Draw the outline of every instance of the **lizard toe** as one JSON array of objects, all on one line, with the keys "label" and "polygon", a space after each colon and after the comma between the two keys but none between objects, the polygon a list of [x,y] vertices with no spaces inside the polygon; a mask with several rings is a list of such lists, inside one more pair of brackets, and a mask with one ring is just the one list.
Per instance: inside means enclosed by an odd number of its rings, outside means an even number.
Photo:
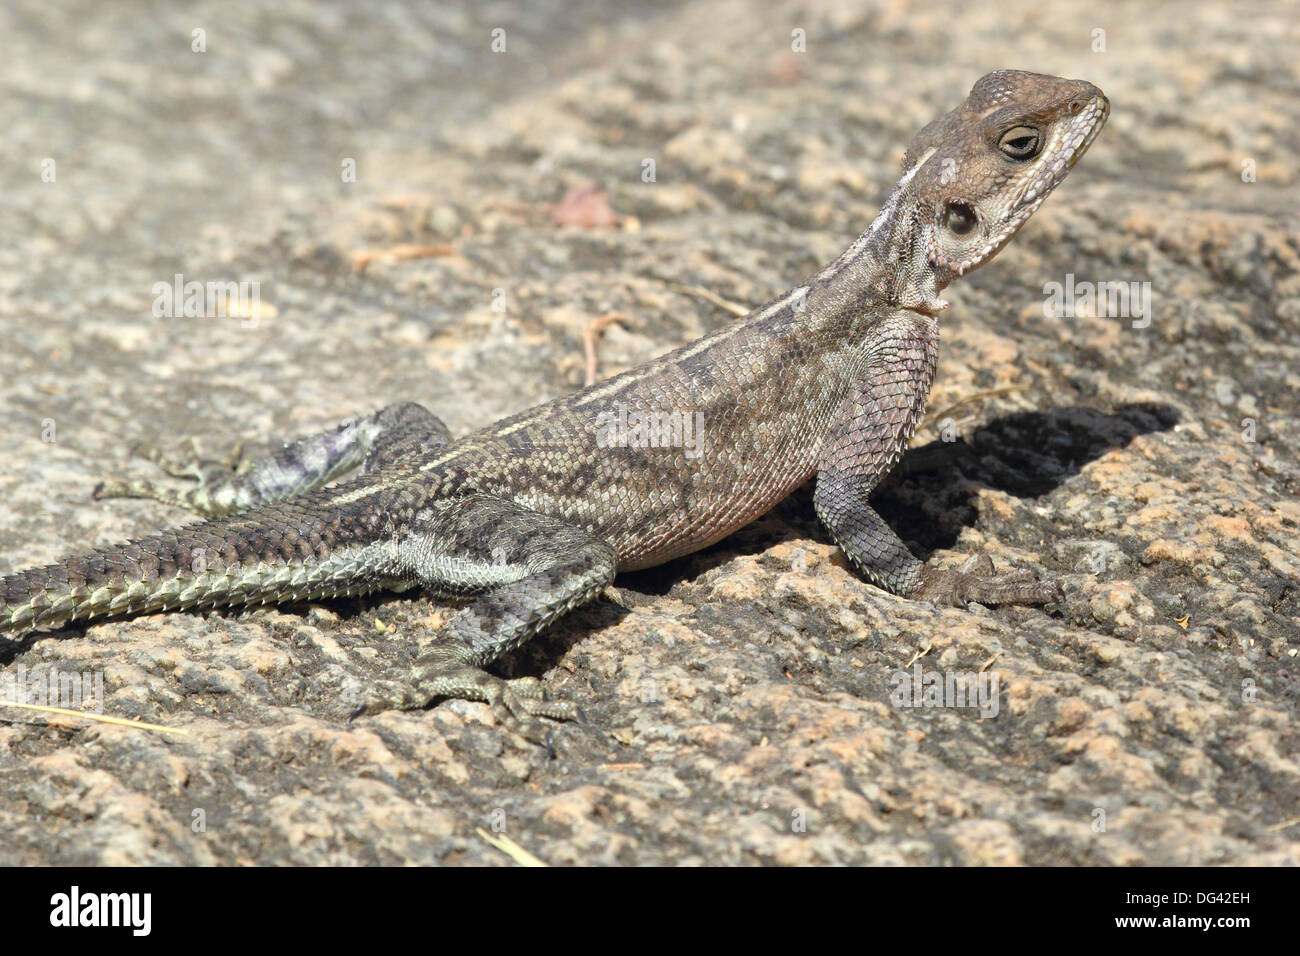
[{"label": "lizard toe", "polygon": [[370,716],[387,711],[417,709],[427,706],[432,698],[421,700],[418,694],[412,690],[402,689],[375,691],[368,695],[350,711],[347,720],[350,723],[363,716]]},{"label": "lizard toe", "polygon": [[994,605],[1016,604],[1033,605],[1053,603],[1064,597],[1060,583],[1026,568],[1016,568],[1001,574],[995,574],[992,562],[985,554],[970,557],[960,568],[947,570],[925,569],[921,586],[915,594],[915,599],[928,601],[939,606],[964,606],[971,602]]}]

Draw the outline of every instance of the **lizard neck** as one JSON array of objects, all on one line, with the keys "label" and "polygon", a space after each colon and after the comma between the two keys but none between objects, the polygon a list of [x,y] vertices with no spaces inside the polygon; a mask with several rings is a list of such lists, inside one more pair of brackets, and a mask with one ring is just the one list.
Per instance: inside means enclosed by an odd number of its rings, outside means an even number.
[{"label": "lizard neck", "polygon": [[819,296],[829,305],[852,305],[868,298],[878,302],[935,316],[949,304],[938,296],[941,288],[933,266],[919,198],[911,184],[912,177],[928,157],[928,153],[921,157],[896,185],[870,227],[835,261],[819,272],[809,285],[809,297]]}]

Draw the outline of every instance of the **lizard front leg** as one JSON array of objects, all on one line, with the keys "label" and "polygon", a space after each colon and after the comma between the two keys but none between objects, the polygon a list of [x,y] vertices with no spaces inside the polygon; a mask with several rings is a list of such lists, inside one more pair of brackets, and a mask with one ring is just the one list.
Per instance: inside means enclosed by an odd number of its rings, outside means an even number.
[{"label": "lizard front leg", "polygon": [[399,692],[371,697],[353,716],[395,708],[420,709],[442,696],[488,701],[498,721],[532,740],[543,737],[535,716],[566,720],[578,716],[571,703],[544,700],[537,682],[528,678],[508,682],[481,668],[519,646],[568,610],[597,596],[614,578],[618,557],[608,544],[571,525],[493,496],[475,495],[434,501],[420,515],[414,527],[396,541],[396,563],[402,573],[438,596],[474,596],[470,604],[454,612],[429,646],[420,653]]},{"label": "lizard front leg", "polygon": [[150,445],[137,446],[136,452],[172,476],[192,478],[199,483],[183,493],[153,481],[138,479],[108,479],[96,487],[92,495],[96,500],[111,497],[149,498],[191,509],[205,516],[214,517],[289,498],[314,490],[360,466],[363,472],[382,465],[417,446],[428,448],[448,443],[452,437],[441,420],[416,403],[394,403],[368,416],[282,445],[261,458],[241,462],[238,448],[222,461],[203,459],[196,452],[189,461],[176,461]]},{"label": "lizard front leg", "polygon": [[971,601],[990,604],[1040,604],[1060,599],[1060,587],[1023,568],[997,575],[988,556],[974,556],[955,571],[929,568],[911,554],[897,535],[869,504],[870,494],[896,463],[921,418],[937,364],[938,330],[935,320],[912,313],[894,316],[881,325],[882,343],[873,353],[866,371],[837,410],[832,426],[820,451],[814,503],[820,519],[859,572],[894,594],[944,605],[963,605]]}]

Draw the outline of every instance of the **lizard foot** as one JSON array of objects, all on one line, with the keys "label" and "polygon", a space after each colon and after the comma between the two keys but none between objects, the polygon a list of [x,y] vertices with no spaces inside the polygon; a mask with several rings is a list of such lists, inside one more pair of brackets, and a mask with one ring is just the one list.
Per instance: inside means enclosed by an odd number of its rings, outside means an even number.
[{"label": "lizard foot", "polygon": [[132,449],[132,454],[150,461],[170,477],[195,479],[199,484],[188,492],[181,492],[147,479],[105,479],[92,490],[92,499],[97,500],[119,497],[152,499],[207,514],[210,510],[199,492],[228,479],[238,472],[242,456],[242,443],[236,444],[225,458],[218,460],[201,458],[195,441],[190,439],[190,455],[175,459],[153,445],[139,444]]},{"label": "lizard foot", "polygon": [[583,721],[583,715],[579,708],[566,701],[546,700],[541,682],[532,677],[505,680],[472,666],[458,666],[432,673],[417,666],[413,674],[414,680],[394,693],[373,695],[356,709],[349,719],[393,709],[424,709],[437,698],[445,697],[484,701],[489,704],[498,723],[532,742],[550,746],[550,729],[538,719],[543,717],[559,721]]},{"label": "lizard foot", "polygon": [[1017,568],[1003,574],[995,574],[993,562],[987,555],[971,555],[958,569],[939,570],[926,568],[923,572],[921,586],[911,597],[916,600],[928,601],[939,606],[964,606],[970,602],[985,604],[1044,604],[1061,600],[1063,591],[1059,583],[1049,578],[1041,578],[1032,570]]}]

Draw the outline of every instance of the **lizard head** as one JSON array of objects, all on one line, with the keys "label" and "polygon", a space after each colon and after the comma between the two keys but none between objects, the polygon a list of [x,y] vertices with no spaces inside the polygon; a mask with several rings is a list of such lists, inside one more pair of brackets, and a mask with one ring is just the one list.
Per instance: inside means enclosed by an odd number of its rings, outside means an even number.
[{"label": "lizard head", "polygon": [[1086,82],[1020,71],[996,71],[980,78],[961,107],[925,126],[913,140],[902,163],[909,175],[924,248],[937,290],[992,258],[1061,182],[1089,146],[1108,118],[1109,102],[1098,88]]}]

